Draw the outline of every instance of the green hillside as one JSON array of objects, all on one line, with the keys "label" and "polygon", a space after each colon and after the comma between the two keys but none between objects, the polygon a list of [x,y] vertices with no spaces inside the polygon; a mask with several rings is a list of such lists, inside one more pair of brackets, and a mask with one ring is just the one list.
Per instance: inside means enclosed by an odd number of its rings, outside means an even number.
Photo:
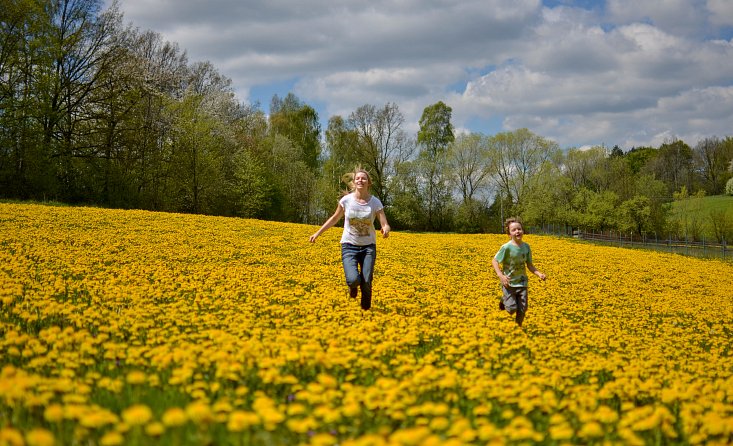
[{"label": "green hillside", "polygon": [[[728,214],[733,215],[733,196],[721,195],[714,196],[707,196],[702,198],[692,197],[686,200],[687,206],[707,215],[712,210],[719,210],[726,211]],[[685,202],[675,201],[673,204],[673,213],[677,214],[685,205]]]},{"label": "green hillside", "polygon": [[723,225],[727,230],[726,240],[733,241],[733,196],[718,195],[716,196],[708,196],[700,198],[696,197],[691,197],[685,200],[673,202],[670,218],[671,227],[677,225],[682,234],[686,225],[689,233],[697,234],[695,238],[705,237],[705,239],[716,239],[715,235],[714,224]]}]

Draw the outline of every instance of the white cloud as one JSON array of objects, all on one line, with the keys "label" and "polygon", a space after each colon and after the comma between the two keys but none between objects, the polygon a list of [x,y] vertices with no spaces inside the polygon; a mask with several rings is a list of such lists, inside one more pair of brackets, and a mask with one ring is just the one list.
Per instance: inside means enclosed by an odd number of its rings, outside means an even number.
[{"label": "white cloud", "polygon": [[707,7],[711,14],[710,20],[714,25],[723,26],[733,26],[733,1],[727,0],[707,0]]},{"label": "white cloud", "polygon": [[625,24],[648,21],[656,27],[666,32],[681,35],[692,35],[700,33],[705,24],[707,13],[704,0],[607,0],[606,6],[610,19],[619,24]]},{"label": "white cloud", "polygon": [[233,82],[234,88],[244,96],[254,87],[277,83],[289,85],[302,100],[321,104],[323,122],[336,113],[345,117],[361,105],[396,103],[406,118],[406,129],[415,130],[423,108],[440,100],[452,107],[455,128],[487,132],[474,122],[501,122],[504,130],[526,127],[565,146],[605,145],[651,145],[670,135],[694,137],[730,134],[730,88],[733,82],[733,40],[709,40],[712,28],[733,25],[733,0],[610,0],[591,9],[570,6],[544,7],[540,0],[393,0],[362,1],[216,0],[205,2],[190,0],[120,0],[126,19],[145,29],[153,29],[188,51],[190,61],[208,60]]}]

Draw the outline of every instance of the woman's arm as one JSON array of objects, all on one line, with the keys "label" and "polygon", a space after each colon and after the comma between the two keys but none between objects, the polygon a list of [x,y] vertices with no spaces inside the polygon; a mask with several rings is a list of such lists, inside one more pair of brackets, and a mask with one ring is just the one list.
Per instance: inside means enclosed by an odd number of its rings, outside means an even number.
[{"label": "woman's arm", "polygon": [[315,242],[318,236],[319,236],[328,229],[335,225],[340,219],[344,214],[344,209],[340,203],[339,203],[334,213],[314,234],[309,237],[309,242]]},{"label": "woman's arm", "polygon": [[381,228],[380,230],[383,235],[384,238],[387,238],[391,229],[390,225],[389,225],[384,209],[382,209],[376,212],[379,219]]}]

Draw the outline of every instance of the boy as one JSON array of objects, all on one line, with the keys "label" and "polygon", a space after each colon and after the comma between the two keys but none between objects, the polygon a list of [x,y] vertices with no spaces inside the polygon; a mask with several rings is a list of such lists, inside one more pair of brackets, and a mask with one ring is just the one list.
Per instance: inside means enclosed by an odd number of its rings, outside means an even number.
[{"label": "boy", "polygon": [[546,279],[545,274],[536,269],[532,262],[531,250],[528,244],[523,241],[523,228],[521,222],[516,218],[508,218],[505,223],[506,230],[511,239],[501,247],[492,260],[492,264],[497,275],[501,281],[503,294],[499,308],[512,314],[516,313],[515,319],[518,326],[521,327],[527,310],[528,296],[528,282],[526,268],[542,280]]}]

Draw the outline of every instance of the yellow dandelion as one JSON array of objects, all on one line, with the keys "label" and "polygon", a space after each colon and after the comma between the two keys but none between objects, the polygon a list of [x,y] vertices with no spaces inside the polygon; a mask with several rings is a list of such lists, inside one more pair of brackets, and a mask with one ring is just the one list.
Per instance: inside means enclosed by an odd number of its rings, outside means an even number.
[{"label": "yellow dandelion", "polygon": [[236,410],[230,413],[227,424],[227,429],[232,432],[241,432],[247,429],[252,426],[259,424],[260,419],[256,414],[246,411]]},{"label": "yellow dandelion", "polygon": [[391,444],[410,446],[420,445],[425,439],[431,435],[430,430],[426,427],[415,427],[396,431],[389,438]]},{"label": "yellow dandelion", "polygon": [[44,412],[44,419],[51,423],[56,423],[61,421],[64,417],[64,411],[63,407],[59,404],[52,404],[47,406]]},{"label": "yellow dandelion", "polygon": [[341,410],[344,416],[349,417],[354,417],[358,416],[361,412],[361,407],[359,403],[355,402],[349,402],[345,403]]},{"label": "yellow dandelion", "polygon": [[605,405],[603,405],[597,408],[595,415],[595,418],[602,423],[607,424],[611,424],[616,422],[619,418],[618,414],[616,411]]},{"label": "yellow dandelion", "polygon": [[26,441],[28,446],[53,446],[55,443],[55,438],[53,434],[49,430],[38,428],[36,428],[29,431],[26,435]]},{"label": "yellow dandelion", "polygon": [[549,427],[549,434],[550,438],[556,441],[568,440],[572,439],[575,434],[574,430],[572,428],[569,424],[564,423],[562,424],[553,425]]},{"label": "yellow dandelion", "polygon": [[333,376],[325,374],[319,374],[317,378],[317,381],[324,387],[328,389],[335,389],[338,385],[337,379],[333,377]]},{"label": "yellow dandelion", "polygon": [[21,432],[13,428],[0,428],[0,445],[17,446],[24,446],[25,443]]},{"label": "yellow dandelion", "polygon": [[187,423],[188,419],[186,412],[182,409],[177,407],[173,407],[166,410],[163,414],[161,418],[164,426],[173,427],[177,427],[182,426]]},{"label": "yellow dandelion", "polygon": [[100,440],[100,446],[118,446],[124,444],[124,436],[120,433],[115,431],[111,431],[104,434]]},{"label": "yellow dandelion", "polygon": [[147,379],[147,375],[141,371],[132,371],[127,374],[126,379],[127,383],[133,385],[140,385],[146,383]]},{"label": "yellow dandelion", "polygon": [[131,426],[138,426],[143,425],[149,422],[152,418],[152,412],[150,408],[146,405],[138,404],[130,407],[122,411],[122,418],[124,422]]},{"label": "yellow dandelion", "polygon": [[186,408],[186,414],[191,421],[198,424],[209,424],[214,421],[214,414],[211,409],[209,405],[204,402],[199,401],[189,404]]},{"label": "yellow dandelion", "polygon": [[307,411],[307,407],[302,404],[296,403],[288,406],[287,411],[288,416],[300,415],[306,413]]},{"label": "yellow dandelion", "polygon": [[604,436],[604,432],[602,426],[598,422],[592,421],[585,424],[579,429],[578,434],[580,438],[590,439]]},{"label": "yellow dandelion", "polygon": [[445,417],[438,417],[434,418],[430,421],[429,426],[433,431],[442,431],[447,429],[450,425],[450,421]]},{"label": "yellow dandelion", "polygon": [[105,410],[90,410],[81,416],[79,420],[80,425],[87,428],[97,429],[106,425],[115,423],[118,421],[118,417],[114,414]]},{"label": "yellow dandelion", "polygon": [[320,433],[313,436],[310,440],[310,444],[314,446],[330,446],[336,444],[338,441],[338,439],[332,435],[325,433]]},{"label": "yellow dandelion", "polygon": [[165,432],[165,428],[163,424],[159,422],[154,422],[146,425],[144,430],[147,435],[153,437],[159,437]]}]

